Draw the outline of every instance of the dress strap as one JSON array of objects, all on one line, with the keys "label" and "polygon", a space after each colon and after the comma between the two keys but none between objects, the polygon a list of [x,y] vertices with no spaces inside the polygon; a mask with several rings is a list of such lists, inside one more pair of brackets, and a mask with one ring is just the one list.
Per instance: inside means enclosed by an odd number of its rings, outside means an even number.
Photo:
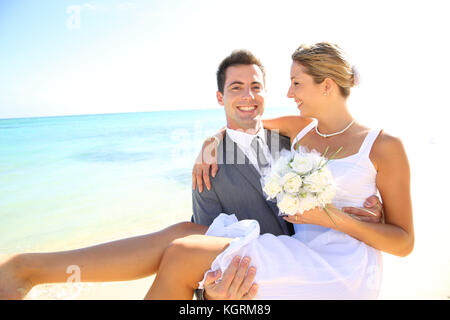
[{"label": "dress strap", "polygon": [[380,133],[381,131],[381,129],[371,129],[364,140],[362,144],[358,153],[361,156],[369,156],[370,152],[372,148],[373,144]]},{"label": "dress strap", "polygon": [[313,120],[298,133],[291,145],[291,151],[294,151],[294,148],[297,142],[303,138],[307,133],[317,125],[317,119],[313,118]]}]

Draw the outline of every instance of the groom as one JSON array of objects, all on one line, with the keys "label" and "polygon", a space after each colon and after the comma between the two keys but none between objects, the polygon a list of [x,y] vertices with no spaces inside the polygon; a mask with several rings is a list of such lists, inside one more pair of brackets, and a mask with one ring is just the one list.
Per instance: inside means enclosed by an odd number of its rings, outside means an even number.
[{"label": "groom", "polygon": [[[234,52],[222,61],[217,72],[217,100],[225,109],[227,125],[225,138],[218,145],[217,165],[211,168],[214,179],[209,180],[208,170],[202,170],[201,160],[197,162],[193,172],[193,180],[198,182],[198,188],[193,191],[193,222],[209,226],[220,213],[235,214],[238,219],[255,219],[259,222],[261,234],[270,233],[277,235],[290,235],[294,234],[293,225],[278,216],[278,209],[275,203],[266,201],[260,182],[261,176],[270,168],[270,164],[282,149],[290,150],[290,140],[274,131],[268,131],[262,127],[261,119],[265,106],[265,73],[263,65],[251,52],[240,50]],[[252,286],[255,274],[254,270],[246,274],[249,264],[248,257],[241,263],[236,259],[224,273],[221,282],[215,282],[222,275],[209,273],[205,282],[205,291],[196,291],[197,299],[242,299],[252,299],[256,293],[256,286]],[[366,207],[375,209],[377,218],[371,222],[380,222],[381,205],[376,197],[371,197]],[[217,145],[217,141],[214,137],[205,142],[204,163],[207,151],[214,150]],[[350,213],[367,220],[368,212],[354,208]],[[202,190],[202,178],[203,178],[208,189]]]}]

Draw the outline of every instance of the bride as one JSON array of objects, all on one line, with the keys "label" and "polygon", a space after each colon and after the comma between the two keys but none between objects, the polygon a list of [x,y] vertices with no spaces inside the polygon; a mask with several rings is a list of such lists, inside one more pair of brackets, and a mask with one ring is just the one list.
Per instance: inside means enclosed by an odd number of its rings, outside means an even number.
[{"label": "bride", "polygon": [[[317,208],[285,219],[294,224],[296,233],[292,237],[267,234],[259,235],[259,224],[252,220],[237,221],[233,216],[219,215],[209,228],[188,222],[174,225],[148,236],[136,237],[115,242],[110,252],[96,249],[51,253],[37,253],[17,255],[0,265],[0,297],[20,298],[35,284],[64,281],[61,266],[78,264],[82,271],[82,281],[110,281],[127,279],[128,273],[137,277],[158,273],[146,297],[150,299],[191,299],[195,288],[204,284],[204,273],[210,269],[224,272],[235,256],[249,256],[257,272],[255,278],[258,288],[256,299],[372,299],[377,297],[380,285],[382,265],[380,251],[400,256],[407,256],[413,249],[414,237],[408,160],[401,141],[380,130],[370,129],[356,122],[348,111],[347,98],[355,81],[351,66],[338,46],[327,43],[319,43],[311,46],[302,45],[293,54],[288,97],[294,99],[301,113],[301,117],[285,117],[264,121],[264,128],[279,129],[280,133],[291,138],[292,148],[305,147],[322,152],[329,146],[329,155],[341,147],[342,151],[328,165],[339,187],[332,211],[334,224],[323,210]],[[354,219],[339,209],[346,206],[361,207],[365,199],[377,191],[381,194],[385,212],[385,224],[374,224]],[[108,258],[108,265],[100,266],[102,272],[83,267],[83,262],[93,258],[101,261],[103,255],[118,256],[117,261]],[[127,247],[137,243],[144,244],[141,252],[127,253]],[[124,265],[128,253],[132,262]],[[80,260],[73,261],[75,254]]]}]

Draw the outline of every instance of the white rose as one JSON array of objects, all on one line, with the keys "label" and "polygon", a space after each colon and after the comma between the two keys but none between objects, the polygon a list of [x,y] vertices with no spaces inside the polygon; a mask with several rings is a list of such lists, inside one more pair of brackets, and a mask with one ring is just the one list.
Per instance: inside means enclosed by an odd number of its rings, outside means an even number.
[{"label": "white rose", "polygon": [[284,190],[289,193],[295,193],[299,192],[303,182],[301,178],[297,173],[293,172],[288,172],[290,173],[285,174],[282,179],[282,185]]},{"label": "white rose", "polygon": [[323,168],[320,170],[316,171],[309,175],[305,177],[304,178],[305,189],[310,192],[312,192],[316,193],[321,192],[326,188],[328,184],[332,183],[332,178],[331,174],[327,168]]},{"label": "white rose", "polygon": [[314,168],[318,168],[320,163],[325,163],[326,159],[323,159],[323,158],[318,152],[314,150],[314,151],[307,154],[307,158],[308,157],[310,162],[312,163],[313,167]]},{"label": "white rose", "polygon": [[284,175],[292,169],[289,166],[290,158],[289,156],[285,156],[278,159],[272,167],[275,172],[280,176],[282,176]]},{"label": "white rose", "polygon": [[321,192],[317,195],[318,201],[322,204],[320,205],[325,206],[325,205],[333,202],[331,201],[335,198],[336,194],[336,187],[334,184],[330,184]]},{"label": "white rose", "polygon": [[310,210],[320,205],[318,199],[310,194],[307,194],[307,196],[303,198],[300,199],[300,202],[298,207],[298,211],[301,215],[302,214],[306,211]]},{"label": "white rose", "polygon": [[282,199],[283,200],[279,201],[277,205],[281,212],[282,212],[289,215],[295,215],[298,211],[300,201],[299,201],[298,197],[290,195],[291,194],[285,194]]},{"label": "white rose", "polygon": [[319,170],[322,175],[327,179],[330,181],[334,181],[334,180],[333,176],[331,172],[326,165],[325,167],[324,167],[320,170]]},{"label": "white rose", "polygon": [[305,174],[312,170],[313,168],[314,163],[312,157],[309,156],[304,154],[296,153],[294,156],[293,160],[290,165],[292,169],[296,172],[300,174]]},{"label": "white rose", "polygon": [[263,190],[267,195],[269,198],[267,199],[271,199],[276,197],[278,193],[279,193],[283,190],[282,189],[280,185],[280,177],[275,174],[271,176],[265,181],[265,184]]}]

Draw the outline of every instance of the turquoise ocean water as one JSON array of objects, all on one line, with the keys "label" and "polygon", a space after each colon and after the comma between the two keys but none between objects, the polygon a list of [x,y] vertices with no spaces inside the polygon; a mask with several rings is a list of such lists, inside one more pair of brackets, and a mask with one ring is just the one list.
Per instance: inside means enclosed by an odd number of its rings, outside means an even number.
[{"label": "turquoise ocean water", "polygon": [[[209,110],[195,110],[49,117],[0,120],[0,253],[63,248],[69,244],[96,237],[100,234],[146,233],[147,226],[171,224],[191,216],[191,173],[193,162],[205,137],[225,125],[224,109],[218,108]],[[281,108],[267,111],[265,115],[289,113],[289,109]]]}]

